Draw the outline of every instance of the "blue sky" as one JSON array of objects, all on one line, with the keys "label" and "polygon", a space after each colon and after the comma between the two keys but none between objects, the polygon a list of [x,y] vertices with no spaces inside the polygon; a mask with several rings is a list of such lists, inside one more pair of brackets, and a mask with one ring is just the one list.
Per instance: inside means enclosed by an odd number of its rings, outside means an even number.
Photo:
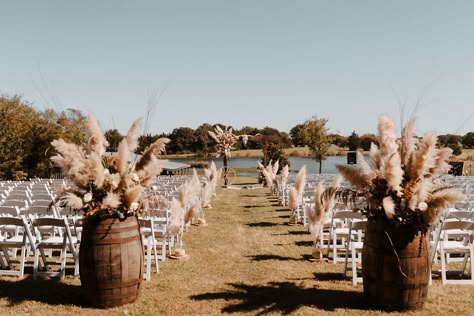
[{"label": "blue sky", "polygon": [[328,118],[328,126],[332,132],[348,135],[354,130],[358,133],[375,133],[378,114],[388,113],[400,127],[401,105],[405,104],[405,118],[414,112],[418,119],[418,133],[434,130],[440,134],[451,133],[463,134],[474,130],[474,1],[297,1],[258,0],[242,1],[13,1],[0,0],[1,17],[0,22],[0,94],[21,94],[38,109],[53,108],[60,110],[72,108],[95,113],[104,129],[116,128],[125,133],[135,118],[146,115],[148,103],[154,104],[147,133],[171,132],[174,127],[196,127],[203,123],[221,123],[240,128],[247,125],[260,128],[268,126],[287,131],[315,115]]}]

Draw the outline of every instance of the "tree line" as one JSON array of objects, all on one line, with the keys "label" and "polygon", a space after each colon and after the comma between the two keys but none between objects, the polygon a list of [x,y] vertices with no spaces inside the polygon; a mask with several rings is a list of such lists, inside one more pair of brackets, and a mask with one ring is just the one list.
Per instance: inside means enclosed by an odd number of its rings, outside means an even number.
[{"label": "tree line", "polygon": [[[55,139],[62,138],[67,141],[77,144],[82,144],[86,143],[87,118],[85,114],[75,109],[70,109],[58,111],[52,109],[38,110],[19,96],[5,96],[0,96],[0,179],[22,179],[34,177],[49,177],[55,168],[49,159],[54,153],[50,143]],[[351,150],[361,149],[368,150],[371,142],[376,142],[376,134],[364,134],[359,136],[355,131],[349,136],[330,134],[326,125],[328,120],[314,116],[304,122],[293,127],[288,134],[271,127],[259,128],[247,126],[234,130],[235,135],[261,135],[250,139],[245,146],[242,142],[236,142],[235,149],[253,149],[268,150],[271,158],[284,157],[281,149],[295,147],[308,146],[312,151],[315,159],[321,163],[329,147],[334,145]],[[155,134],[145,134],[140,137],[137,153],[141,153],[150,144],[160,137],[167,137],[171,140],[166,149],[166,154],[181,154],[190,153],[206,156],[212,155],[215,151],[215,141],[210,137],[208,132],[213,130],[215,125],[219,125],[223,128],[228,127],[221,124],[212,124],[204,123],[195,129],[188,127],[177,127],[169,133]],[[458,154],[462,148],[474,148],[474,133],[470,132],[463,136],[455,135],[439,135],[440,146],[449,146]],[[105,135],[109,143],[108,151],[115,151],[120,141],[124,136],[116,129],[105,130]]]}]

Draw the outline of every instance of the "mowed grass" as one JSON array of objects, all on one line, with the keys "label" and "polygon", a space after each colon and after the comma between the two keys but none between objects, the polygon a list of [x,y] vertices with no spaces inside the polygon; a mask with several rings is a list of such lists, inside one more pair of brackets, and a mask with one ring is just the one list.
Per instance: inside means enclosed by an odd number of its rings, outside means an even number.
[{"label": "mowed grass", "polygon": [[[154,274],[150,282],[143,282],[139,300],[135,303],[106,310],[85,307],[80,294],[80,282],[78,278],[69,277],[63,282],[56,280],[33,280],[29,277],[22,280],[9,277],[0,277],[0,315],[171,315],[267,314],[276,315],[284,314],[295,315],[401,315],[401,313],[387,313],[370,307],[363,294],[363,285],[352,286],[351,279],[342,277],[343,264],[315,263],[308,260],[311,253],[311,237],[303,226],[287,226],[290,211],[286,208],[279,206],[276,199],[268,194],[268,189],[238,190],[220,188],[211,208],[206,210],[207,227],[193,227],[184,236],[185,250],[191,257],[186,261],[176,261],[168,259],[160,265],[160,273]],[[473,315],[474,286],[442,286],[439,279],[435,278],[429,289],[428,302],[423,310],[403,314],[416,315]],[[242,183],[255,183],[257,178],[237,178]]]}]

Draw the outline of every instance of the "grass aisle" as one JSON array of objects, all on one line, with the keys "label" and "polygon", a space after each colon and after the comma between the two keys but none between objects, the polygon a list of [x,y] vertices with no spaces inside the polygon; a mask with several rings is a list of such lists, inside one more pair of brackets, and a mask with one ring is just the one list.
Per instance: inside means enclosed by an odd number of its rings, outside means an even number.
[{"label": "grass aisle", "polygon": [[[288,226],[289,210],[278,205],[277,200],[268,194],[268,188],[249,190],[220,189],[211,209],[206,210],[207,227],[193,227],[184,235],[185,250],[191,257],[186,261],[176,261],[168,259],[160,265],[160,273],[153,275],[151,281],[142,283],[141,295],[136,303],[107,310],[100,310],[81,307],[79,279],[69,277],[63,282],[26,279],[20,280],[9,277],[0,277],[0,315],[178,315],[216,315],[229,313],[254,315],[258,314],[327,315],[380,315],[382,311],[372,310],[366,305],[361,285],[353,287],[350,279],[342,278],[342,264],[314,263],[307,260],[311,253],[311,238],[306,229],[300,226]],[[470,286],[443,286],[436,278],[429,290],[428,301],[424,310],[410,313],[410,315],[473,315],[474,289]],[[242,178],[242,182],[252,178]]]}]

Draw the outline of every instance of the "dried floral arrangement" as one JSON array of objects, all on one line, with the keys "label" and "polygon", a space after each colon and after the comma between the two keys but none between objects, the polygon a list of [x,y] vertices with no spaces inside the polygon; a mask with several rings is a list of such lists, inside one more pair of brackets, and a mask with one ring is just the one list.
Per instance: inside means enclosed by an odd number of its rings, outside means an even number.
[{"label": "dried floral arrangement", "polygon": [[[437,138],[435,132],[427,132],[420,141],[414,134],[415,118],[410,119],[402,129],[401,138],[397,138],[392,120],[386,114],[379,117],[378,127],[380,148],[373,143],[369,153],[370,161],[366,160],[362,154],[358,152],[359,166],[338,165],[337,167],[341,175],[354,187],[348,190],[340,189],[337,183],[326,189],[319,187],[316,191],[316,200],[313,218],[313,225],[320,224],[330,210],[330,206],[334,199],[340,198],[346,203],[351,204],[370,219],[385,221],[387,224],[402,225],[412,225],[415,231],[426,232],[430,226],[436,224],[444,214],[447,209],[457,201],[464,198],[463,194],[455,188],[445,185],[437,179],[437,175],[445,173],[451,168],[447,162],[452,153],[451,148],[437,148]],[[363,203],[357,202],[362,197]]]},{"label": "dried floral arrangement", "polygon": [[231,150],[235,148],[233,146],[238,140],[238,136],[233,134],[233,129],[231,128],[224,130],[216,124],[214,131],[208,131],[209,135],[216,141],[217,145],[217,153],[216,157],[231,157]]},{"label": "dried floral arrangement", "polygon": [[129,157],[138,147],[139,130],[141,125],[141,119],[136,120],[132,125],[127,134],[120,143],[117,152],[110,155],[106,154],[107,141],[95,117],[89,113],[88,120],[88,130],[87,137],[88,141],[85,147],[74,144],[68,143],[61,139],[55,140],[51,143],[58,153],[50,159],[63,169],[66,176],[73,182],[74,186],[64,188],[59,198],[61,205],[70,207],[74,210],[83,212],[86,217],[109,217],[116,216],[120,218],[136,215],[145,209],[147,205],[145,195],[148,186],[161,171],[165,161],[156,158],[163,150],[170,139],[160,138],[146,148],[141,157],[132,162],[128,161]]}]

